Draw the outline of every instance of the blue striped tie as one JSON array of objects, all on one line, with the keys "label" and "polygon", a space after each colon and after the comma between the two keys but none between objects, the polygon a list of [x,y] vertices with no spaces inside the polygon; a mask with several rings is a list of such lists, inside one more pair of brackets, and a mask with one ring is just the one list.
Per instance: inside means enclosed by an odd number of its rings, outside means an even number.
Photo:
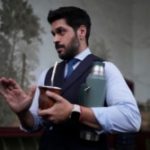
[{"label": "blue striped tie", "polygon": [[67,78],[71,75],[73,71],[73,67],[79,60],[75,58],[74,58],[70,60],[69,60],[68,64],[68,68],[66,78]]}]

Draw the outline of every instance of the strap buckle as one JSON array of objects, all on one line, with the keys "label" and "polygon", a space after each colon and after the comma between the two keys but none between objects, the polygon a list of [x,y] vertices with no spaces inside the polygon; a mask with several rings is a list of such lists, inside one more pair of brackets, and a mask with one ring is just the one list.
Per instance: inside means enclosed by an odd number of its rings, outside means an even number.
[{"label": "strap buckle", "polygon": [[98,133],[89,131],[82,131],[84,130],[80,131],[80,138],[84,140],[97,142],[98,140],[99,142],[100,136]]}]

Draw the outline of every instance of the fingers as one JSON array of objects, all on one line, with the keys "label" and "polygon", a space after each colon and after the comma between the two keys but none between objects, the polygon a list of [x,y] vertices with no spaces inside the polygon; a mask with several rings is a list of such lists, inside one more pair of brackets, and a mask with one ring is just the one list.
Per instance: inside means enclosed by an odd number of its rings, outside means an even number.
[{"label": "fingers", "polygon": [[40,116],[45,119],[50,121],[54,123],[58,123],[59,121],[55,115],[54,116],[53,109],[52,111],[50,107],[49,109],[44,109],[40,110],[40,108],[38,112],[39,116]]},{"label": "fingers", "polygon": [[43,118],[47,119],[51,121],[52,121],[52,115],[53,117],[51,109],[41,109],[43,110],[39,109],[38,113],[40,117],[41,116]]},{"label": "fingers", "polygon": [[8,79],[4,77],[1,77],[0,80],[0,95],[2,95],[6,100],[8,96],[12,94],[11,92],[12,90],[20,88],[16,82],[17,81],[12,80],[14,79],[8,78]]},{"label": "fingers", "polygon": [[5,77],[1,77],[3,78],[0,78],[0,95],[1,95],[5,98],[7,98],[7,95],[8,93],[11,89],[12,88],[9,84],[8,78],[7,80]]},{"label": "fingers", "polygon": [[4,78],[6,77],[1,77],[0,79],[0,83],[1,89],[4,89],[8,87],[9,83],[8,84],[8,79]]},{"label": "fingers", "polygon": [[38,114],[41,116],[50,115],[50,109],[41,109],[43,110],[39,109]]},{"label": "fingers", "polygon": [[11,79],[8,79],[9,84],[11,85],[13,89],[21,89],[21,88],[18,83],[14,80],[10,78]]},{"label": "fingers", "polygon": [[46,90],[46,95],[52,99],[53,99],[57,102],[61,102],[64,101],[63,97],[53,92],[47,91]]},{"label": "fingers", "polygon": [[10,78],[6,79],[8,78],[2,77],[1,76],[0,81],[1,89],[10,89],[8,90],[16,89],[20,88],[20,87],[15,80],[14,80]]}]

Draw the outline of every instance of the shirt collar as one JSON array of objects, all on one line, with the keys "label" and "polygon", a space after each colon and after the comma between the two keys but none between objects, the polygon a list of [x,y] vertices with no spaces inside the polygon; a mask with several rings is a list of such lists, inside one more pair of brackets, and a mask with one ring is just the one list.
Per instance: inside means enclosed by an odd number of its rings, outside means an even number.
[{"label": "shirt collar", "polygon": [[91,54],[91,52],[89,48],[86,48],[86,49],[82,51],[82,52],[75,56],[75,58],[81,60],[79,61],[83,61],[87,56]]}]

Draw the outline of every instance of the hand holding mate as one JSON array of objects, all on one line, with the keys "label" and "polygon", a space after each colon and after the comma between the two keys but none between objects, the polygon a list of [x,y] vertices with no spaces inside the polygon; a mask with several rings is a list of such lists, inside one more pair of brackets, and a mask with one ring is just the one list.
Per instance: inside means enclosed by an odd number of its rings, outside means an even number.
[{"label": "hand holding mate", "polygon": [[48,97],[52,98],[55,102],[53,106],[47,109],[39,110],[39,115],[53,122],[54,123],[59,123],[64,121],[69,118],[69,116],[73,107],[73,104],[72,104],[64,98],[61,96],[55,93],[48,91],[46,93]]},{"label": "hand holding mate", "polygon": [[[71,103],[67,100],[61,96],[55,93],[48,91],[46,93],[48,97],[50,97],[51,100],[52,98],[55,102],[53,106],[47,109],[39,110],[39,115],[54,123],[60,123],[70,118],[71,112],[72,114],[73,106],[74,104]],[[91,109],[91,108],[80,106],[81,112],[80,116],[79,121],[82,122],[82,123],[92,127],[95,128],[99,129],[100,127],[100,126],[97,122]]]}]

